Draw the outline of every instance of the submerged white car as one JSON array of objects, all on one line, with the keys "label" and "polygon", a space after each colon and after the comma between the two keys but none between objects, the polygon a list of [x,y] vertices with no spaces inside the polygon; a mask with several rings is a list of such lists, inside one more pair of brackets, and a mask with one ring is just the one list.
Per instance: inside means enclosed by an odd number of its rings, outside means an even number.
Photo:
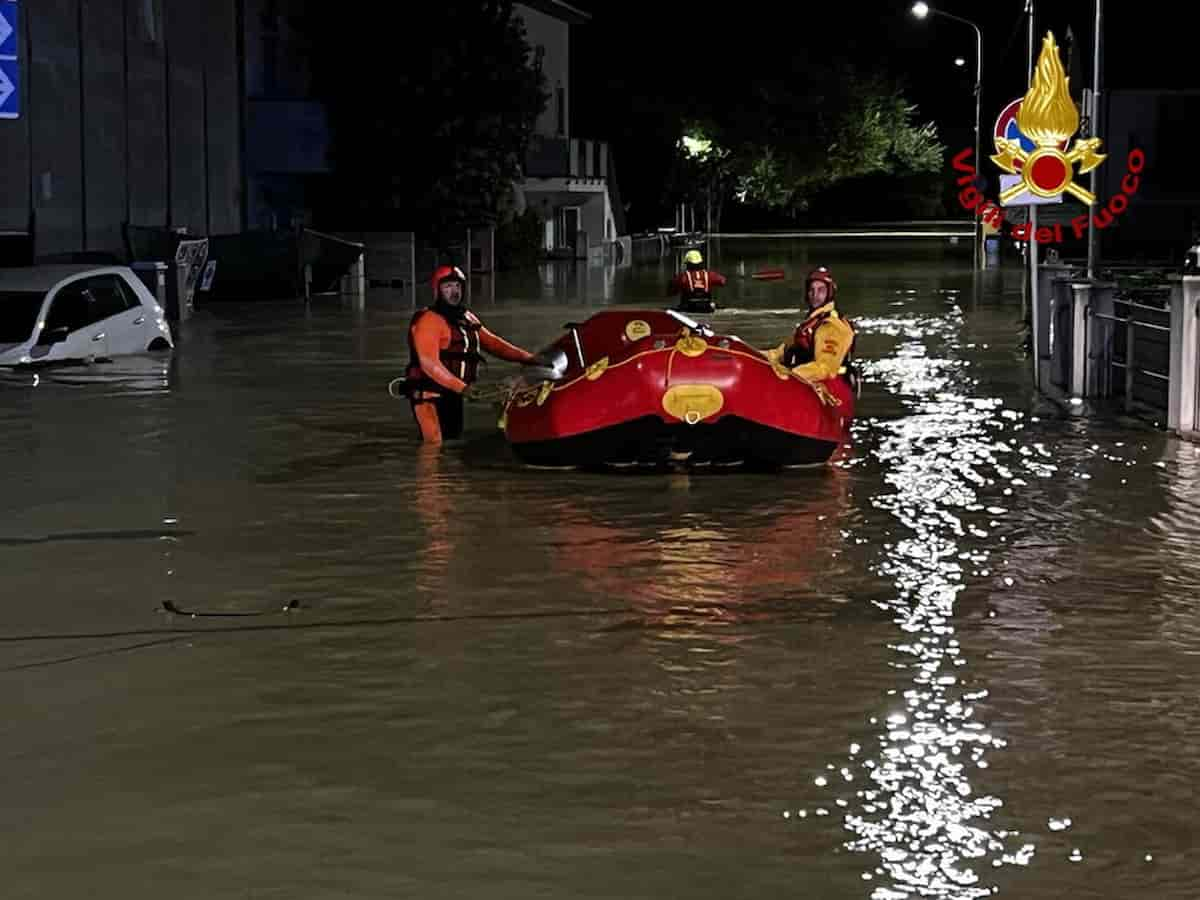
[{"label": "submerged white car", "polygon": [[0,268],[0,367],[64,360],[93,360],[173,348],[174,344],[164,314],[151,292],[130,269],[124,266],[50,265],[25,268]]}]

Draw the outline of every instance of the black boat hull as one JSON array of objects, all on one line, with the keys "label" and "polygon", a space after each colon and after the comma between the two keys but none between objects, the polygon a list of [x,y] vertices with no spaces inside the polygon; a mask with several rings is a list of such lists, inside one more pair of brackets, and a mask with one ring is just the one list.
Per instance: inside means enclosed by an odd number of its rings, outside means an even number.
[{"label": "black boat hull", "polygon": [[594,468],[639,466],[654,467],[741,466],[752,468],[777,468],[825,464],[837,449],[838,443],[788,433],[735,416],[727,416],[712,424],[669,424],[655,415],[642,418],[582,434],[542,441],[512,444],[513,452],[520,461],[528,465],[550,467]]}]

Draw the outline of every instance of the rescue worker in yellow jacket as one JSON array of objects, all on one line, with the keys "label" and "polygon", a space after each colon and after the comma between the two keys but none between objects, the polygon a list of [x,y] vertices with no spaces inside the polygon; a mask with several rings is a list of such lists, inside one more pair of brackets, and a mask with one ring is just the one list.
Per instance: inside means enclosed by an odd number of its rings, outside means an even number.
[{"label": "rescue worker in yellow jacket", "polygon": [[837,312],[835,304],[837,285],[829,269],[823,266],[813,270],[806,279],[806,299],[810,314],[795,330],[791,341],[763,351],[770,361],[787,367],[792,373],[810,383],[819,382],[842,375],[853,385],[854,379],[850,364],[856,335],[853,326]]}]

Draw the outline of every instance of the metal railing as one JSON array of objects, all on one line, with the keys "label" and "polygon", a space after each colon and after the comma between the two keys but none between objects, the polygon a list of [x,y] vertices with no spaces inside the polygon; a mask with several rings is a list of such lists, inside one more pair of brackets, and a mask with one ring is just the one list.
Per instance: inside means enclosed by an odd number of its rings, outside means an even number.
[{"label": "metal railing", "polygon": [[[1140,367],[1135,353],[1137,332],[1138,328],[1170,335],[1171,329],[1169,325],[1162,325],[1142,320],[1137,317],[1138,310],[1163,315],[1168,314],[1168,310],[1135,302],[1130,300],[1114,298],[1112,304],[1126,306],[1129,312],[1123,317],[1094,312],[1089,307],[1088,318],[1103,320],[1124,326],[1124,352],[1121,361],[1111,356],[1111,344],[1107,362],[1111,378],[1111,369],[1122,370],[1124,385],[1124,410],[1132,413],[1135,400],[1135,377],[1139,374],[1168,385],[1170,380],[1169,373]],[[1156,407],[1160,404],[1148,404]]]},{"label": "metal railing", "polygon": [[568,138],[539,135],[532,135],[523,160],[525,177],[564,177],[608,180],[608,145],[606,141],[583,138]]}]

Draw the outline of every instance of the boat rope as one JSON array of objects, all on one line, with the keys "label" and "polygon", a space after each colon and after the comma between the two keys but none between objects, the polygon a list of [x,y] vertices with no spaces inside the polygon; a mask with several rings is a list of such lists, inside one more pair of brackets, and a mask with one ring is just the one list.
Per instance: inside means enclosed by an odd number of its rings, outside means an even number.
[{"label": "boat rope", "polygon": [[[472,391],[470,397],[471,401],[483,403],[502,403],[507,399],[510,389],[503,385],[491,385],[479,387],[476,382],[476,386]],[[407,376],[401,376],[390,381],[387,386],[387,393],[395,399],[408,399],[410,395]]]}]

